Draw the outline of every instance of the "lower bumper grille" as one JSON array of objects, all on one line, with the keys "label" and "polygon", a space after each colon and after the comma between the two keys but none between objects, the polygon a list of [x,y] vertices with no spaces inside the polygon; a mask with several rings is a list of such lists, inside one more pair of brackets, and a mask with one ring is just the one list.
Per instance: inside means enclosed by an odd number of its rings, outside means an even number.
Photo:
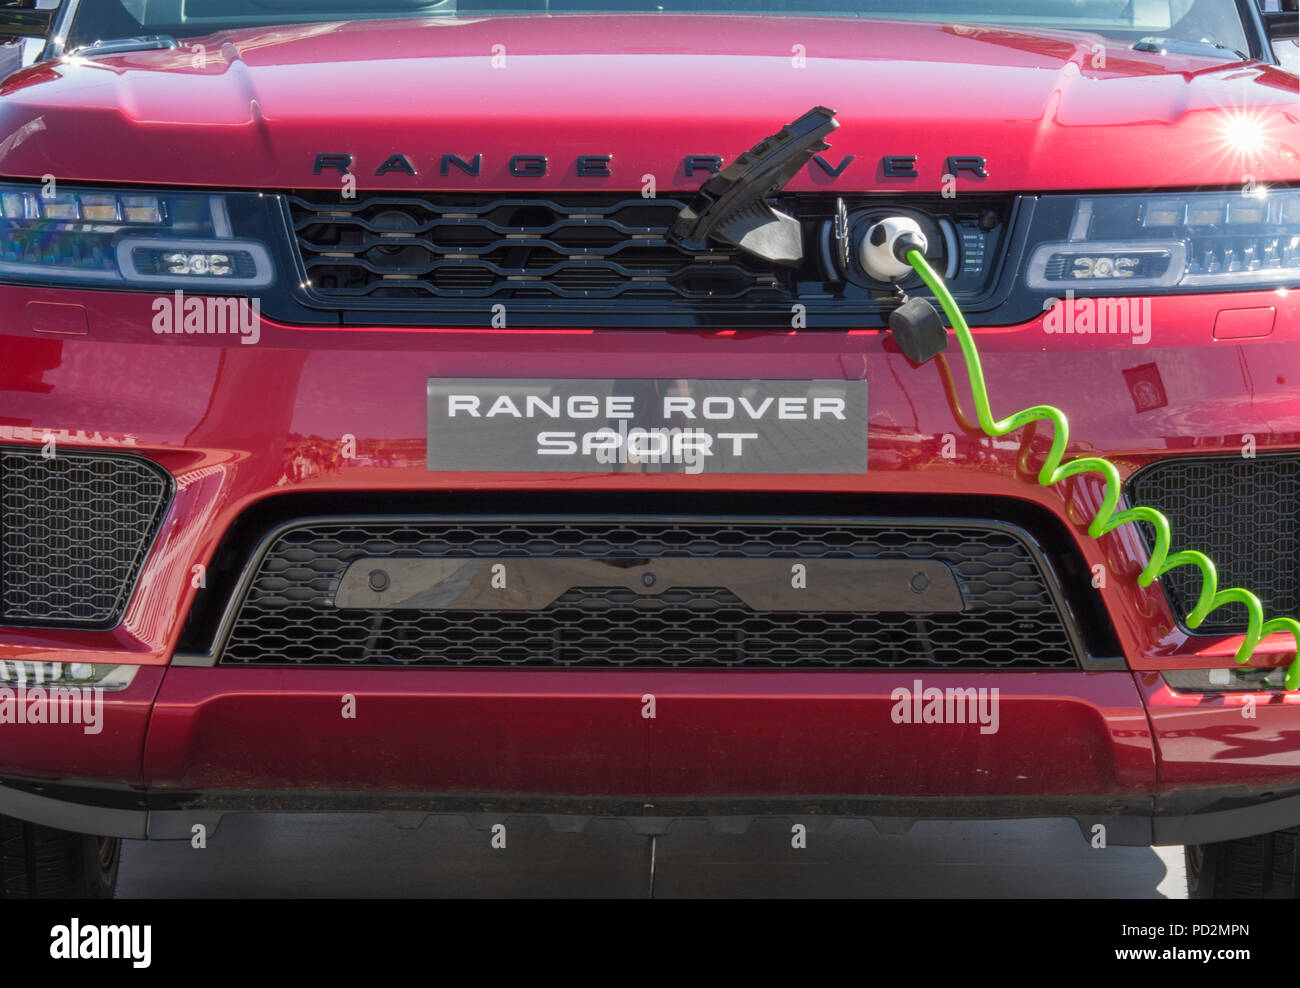
[{"label": "lower bumper grille", "polygon": [[39,449],[0,449],[0,623],[91,626],[110,626],[121,620],[131,591],[162,518],[171,489],[170,477],[159,467],[138,457],[61,450],[46,458]]},{"label": "lower bumper grille", "polygon": [[[268,539],[235,606],[220,661],[225,664],[450,667],[725,668],[813,669],[850,668],[1079,668],[1080,652],[1044,562],[1020,530],[995,523],[912,521],[744,520],[496,519],[463,517],[304,521],[284,527]],[[599,560],[624,575],[599,585],[565,585],[532,601],[497,608],[453,581],[478,570],[484,582],[500,560],[503,580],[512,560]],[[887,592],[861,609],[817,585],[818,573],[845,572],[841,560],[861,560],[870,573],[900,574],[918,594],[930,581],[920,573],[943,574],[960,598],[903,610]],[[425,560],[443,576],[395,604],[351,607],[395,573],[422,569],[409,560]],[[648,593],[625,573],[638,567],[653,581],[654,560],[676,575]],[[792,610],[788,589],[808,579],[808,605]],[[369,590],[348,572],[353,563],[383,578]],[[724,573],[730,585],[711,586],[707,574]],[[718,565],[720,560],[752,560],[753,566]],[[780,586],[758,584],[779,573]],[[485,565],[455,567],[461,559]],[[589,574],[587,564],[566,568]],[[539,567],[520,566],[526,577]]]},{"label": "lower bumper grille", "polygon": [[[1163,460],[1137,471],[1128,482],[1128,502],[1156,507],[1170,518],[1174,550],[1200,550],[1215,562],[1220,589],[1240,586],[1258,595],[1267,616],[1300,616],[1300,453],[1262,454],[1251,458],[1234,455]],[[1203,582],[1198,568],[1184,565],[1160,578],[1171,608],[1182,623],[1195,605]],[[1196,633],[1242,633],[1247,627],[1245,605],[1233,603],[1212,611]],[[1154,528],[1142,525],[1149,549],[1154,543]]]}]

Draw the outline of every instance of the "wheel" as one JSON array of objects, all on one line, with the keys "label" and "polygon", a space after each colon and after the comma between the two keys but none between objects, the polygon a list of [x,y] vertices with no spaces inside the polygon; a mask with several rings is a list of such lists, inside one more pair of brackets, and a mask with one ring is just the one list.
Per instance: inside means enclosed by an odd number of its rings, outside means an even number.
[{"label": "wheel", "polygon": [[1185,855],[1189,898],[1295,898],[1300,896],[1300,857],[1297,852],[1300,841],[1300,826],[1242,839],[1185,847]]},{"label": "wheel", "polygon": [[120,840],[69,832],[7,817],[0,816],[0,898],[111,898],[115,889],[120,857]]}]

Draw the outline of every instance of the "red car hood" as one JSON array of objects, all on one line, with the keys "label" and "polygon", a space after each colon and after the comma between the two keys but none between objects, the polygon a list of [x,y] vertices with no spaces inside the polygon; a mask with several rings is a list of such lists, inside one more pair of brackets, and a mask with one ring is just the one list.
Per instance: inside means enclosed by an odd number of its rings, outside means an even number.
[{"label": "red car hood", "polygon": [[[948,156],[985,157],[987,178],[959,169],[957,189],[1026,190],[1208,185],[1300,179],[1300,135],[1295,78],[1265,65],[1138,52],[1098,36],[855,19],[675,15],[542,15],[469,19],[350,22],[239,31],[184,41],[182,48],[43,63],[18,73],[0,86],[0,176],[257,188],[339,187],[338,171],[313,168],[320,154],[350,154],[362,189],[641,189],[652,175],[659,190],[695,188],[706,173],[685,174],[687,155],[733,156],[816,104],[832,107],[841,121],[821,164],[812,162],[791,189],[934,191],[942,187]],[[520,178],[509,171],[512,155],[545,155],[546,175]],[[916,155],[916,177],[887,177],[881,158]],[[578,157],[609,155],[609,175],[579,174]],[[441,163],[445,154],[482,159],[478,178]],[[374,174],[392,155],[402,155],[417,175],[400,165]]]}]

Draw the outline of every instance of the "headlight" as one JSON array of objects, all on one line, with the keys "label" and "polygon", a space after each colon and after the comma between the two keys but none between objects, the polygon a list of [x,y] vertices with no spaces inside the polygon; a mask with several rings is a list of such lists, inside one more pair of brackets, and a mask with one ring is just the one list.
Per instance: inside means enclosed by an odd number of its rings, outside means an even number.
[{"label": "headlight", "polygon": [[44,186],[0,184],[0,281],[45,284],[56,283],[148,288],[211,288],[218,291],[243,291],[266,287],[274,281],[274,268],[266,243],[268,210],[255,194],[148,193],[59,187],[53,195]]},{"label": "headlight", "polygon": [[1095,196],[1085,197],[1043,196],[1034,218],[1034,246],[1026,266],[1026,285],[1038,291],[1091,290],[1111,294],[1141,290],[1149,292],[1241,288],[1269,288],[1300,285],[1300,189],[1259,189],[1248,194],[1242,192]]}]

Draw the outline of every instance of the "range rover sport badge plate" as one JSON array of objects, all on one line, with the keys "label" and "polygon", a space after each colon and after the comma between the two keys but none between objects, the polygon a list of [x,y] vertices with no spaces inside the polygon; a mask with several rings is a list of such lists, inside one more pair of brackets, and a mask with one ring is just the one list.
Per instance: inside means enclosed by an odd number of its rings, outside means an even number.
[{"label": "range rover sport badge plate", "polygon": [[819,474],[861,474],[867,469],[867,382],[862,380],[494,379],[430,378],[427,387],[427,466],[432,471],[732,473]]}]

